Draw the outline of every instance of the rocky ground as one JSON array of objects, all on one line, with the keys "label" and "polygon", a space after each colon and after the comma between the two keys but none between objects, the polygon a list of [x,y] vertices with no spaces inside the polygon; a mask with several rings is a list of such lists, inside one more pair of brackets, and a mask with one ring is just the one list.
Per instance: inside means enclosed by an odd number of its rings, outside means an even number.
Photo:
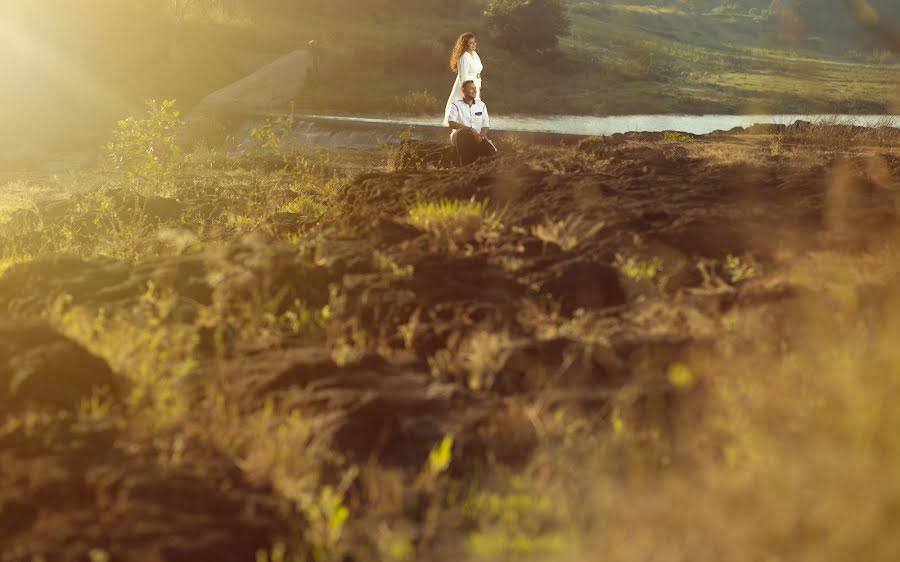
[{"label": "rocky ground", "polygon": [[[780,383],[754,380],[808,349],[823,318],[829,332],[846,334],[865,326],[874,341],[891,326],[900,187],[897,132],[799,126],[693,136],[675,133],[618,135],[529,148],[506,138],[499,156],[458,169],[443,148],[412,142],[392,149],[391,170],[358,174],[291,208],[309,174],[258,162],[189,170],[166,195],[107,188],[17,210],[0,224],[0,240],[18,253],[0,277],[0,561],[110,561],[586,559],[602,551],[612,560],[658,559],[635,546],[612,551],[609,530],[623,528],[666,545],[664,516],[637,525],[627,509],[650,505],[647,494],[594,501],[598,489],[626,489],[637,473],[650,482],[701,473],[737,440],[723,428],[691,432],[721,405],[714,391],[727,376],[778,394]],[[711,560],[726,547],[732,560],[756,559],[732,533],[715,540],[672,547],[666,560]],[[479,204],[474,212],[421,211],[440,200]],[[889,552],[868,540],[855,537],[840,552]],[[767,553],[785,553],[808,538],[766,544]],[[257,216],[252,211],[277,196],[280,204]]]}]

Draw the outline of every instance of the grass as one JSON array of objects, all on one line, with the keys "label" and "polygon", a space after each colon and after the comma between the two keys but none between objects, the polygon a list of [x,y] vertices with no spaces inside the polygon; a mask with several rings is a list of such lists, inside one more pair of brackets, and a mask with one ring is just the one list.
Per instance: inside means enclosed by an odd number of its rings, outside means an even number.
[{"label": "grass", "polygon": [[[778,44],[776,20],[757,20],[748,17],[732,20],[713,14],[686,14],[673,9],[577,2],[572,7],[572,35],[562,39],[560,53],[538,57],[520,56],[495,47],[488,33],[479,34],[480,52],[485,63],[484,95],[496,114],[581,114],[604,115],[660,113],[887,113],[896,100],[896,65],[883,56],[880,63],[845,57],[831,51],[823,52]],[[452,75],[445,71],[447,49],[452,42],[446,21],[418,19],[385,23],[383,31],[389,35],[408,37],[399,27],[419,30],[417,36],[389,47],[383,46],[382,35],[360,24],[331,52],[327,71],[297,104],[302,111],[380,114],[413,91],[442,102],[449,93]],[[366,82],[369,95],[362,99],[346,88],[349,75]],[[482,29],[482,22],[475,18],[449,26]],[[384,65],[406,68],[401,76],[382,74]],[[538,89],[532,82],[535,71],[546,78]],[[400,110],[417,114],[431,102]]]},{"label": "grass", "polygon": [[438,238],[456,243],[471,241],[483,229],[491,230],[499,227],[503,212],[489,212],[489,200],[477,201],[473,198],[469,200],[451,200],[443,198],[439,200],[427,202],[420,201],[409,207],[408,216],[409,223],[433,234]]}]

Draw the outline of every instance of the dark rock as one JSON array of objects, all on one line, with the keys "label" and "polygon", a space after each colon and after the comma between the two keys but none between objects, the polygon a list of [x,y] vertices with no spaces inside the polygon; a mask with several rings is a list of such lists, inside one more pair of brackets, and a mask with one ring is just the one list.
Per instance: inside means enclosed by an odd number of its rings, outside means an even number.
[{"label": "dark rock", "polygon": [[77,409],[84,398],[90,397],[94,389],[107,388],[113,397],[118,396],[126,386],[125,381],[113,373],[105,361],[91,354],[82,347],[44,324],[2,322],[0,326],[0,411],[16,411],[31,407],[44,407],[66,409]]},{"label": "dark rock", "polygon": [[767,124],[769,123],[761,124],[757,123],[748,128],[747,131],[750,134],[774,134],[783,133],[787,127],[782,124]]},{"label": "dark rock", "polygon": [[236,465],[201,440],[188,439],[179,462],[159,462],[166,457],[155,445],[130,443],[123,435],[105,425],[58,420],[44,423],[38,431],[0,430],[0,502],[0,542],[3,546],[0,561],[27,562],[37,559],[79,562],[89,559],[91,549],[105,550],[112,560],[154,559],[163,562],[185,562],[203,560],[242,562],[254,559],[257,549],[268,548],[287,532],[278,503],[267,498],[269,491],[248,483]]},{"label": "dark rock", "polygon": [[73,302],[79,303],[91,301],[107,287],[117,285],[129,279],[130,271],[126,265],[113,259],[98,259],[87,261],[74,256],[58,255],[40,258],[11,267],[0,279],[0,307],[6,308],[9,312],[25,316],[42,313],[59,295],[70,295]]},{"label": "dark rock", "polygon": [[571,314],[579,308],[596,309],[620,305],[626,303],[626,296],[619,279],[617,270],[608,264],[586,261],[575,261],[562,264],[553,268],[551,279],[542,285],[542,290],[550,294],[560,301],[562,314]]},{"label": "dark rock", "polygon": [[567,388],[611,388],[619,383],[625,370],[624,364],[612,350],[603,349],[565,338],[557,338],[550,340],[534,341],[516,346],[507,351],[501,367],[494,376],[489,386],[490,390],[506,395],[534,392],[540,390]]}]

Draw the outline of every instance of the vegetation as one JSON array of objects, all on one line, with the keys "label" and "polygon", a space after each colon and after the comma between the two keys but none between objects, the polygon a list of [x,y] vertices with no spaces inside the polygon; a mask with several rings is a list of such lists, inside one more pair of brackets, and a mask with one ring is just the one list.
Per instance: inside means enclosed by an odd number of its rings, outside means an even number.
[{"label": "vegetation", "polygon": [[560,0],[490,0],[485,11],[487,25],[499,46],[517,51],[541,51],[556,48],[560,37],[568,34],[570,24],[566,15],[566,4]]}]

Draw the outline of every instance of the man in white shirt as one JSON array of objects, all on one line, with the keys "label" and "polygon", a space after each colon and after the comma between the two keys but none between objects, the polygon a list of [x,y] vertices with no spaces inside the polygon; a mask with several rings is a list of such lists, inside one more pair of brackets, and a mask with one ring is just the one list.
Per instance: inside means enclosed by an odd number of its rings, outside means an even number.
[{"label": "man in white shirt", "polygon": [[488,138],[490,126],[490,121],[486,105],[480,100],[475,100],[476,88],[473,81],[469,80],[463,83],[462,88],[464,99],[456,101],[451,104],[447,115],[449,127],[453,130],[450,137],[451,143],[457,148],[461,165],[465,165],[475,161],[480,157],[496,154],[496,149]]}]

